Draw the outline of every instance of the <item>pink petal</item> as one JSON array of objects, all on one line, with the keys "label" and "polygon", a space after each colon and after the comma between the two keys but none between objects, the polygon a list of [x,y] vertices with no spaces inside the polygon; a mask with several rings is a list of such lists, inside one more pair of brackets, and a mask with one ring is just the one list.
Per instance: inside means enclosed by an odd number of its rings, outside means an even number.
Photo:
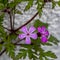
[{"label": "pink petal", "polygon": [[47,27],[43,26],[41,27],[42,31],[45,31],[47,29],[45,28]]},{"label": "pink petal", "polygon": [[27,27],[25,26],[21,28],[21,31],[25,33],[29,32],[28,31]]},{"label": "pink petal", "polygon": [[17,36],[21,39],[25,38],[27,36],[24,34],[19,34],[19,36]]},{"label": "pink petal", "polygon": [[25,43],[27,44],[31,44],[31,42],[30,37],[26,37]]},{"label": "pink petal", "polygon": [[34,32],[36,29],[34,26],[31,26],[29,30],[30,33]]},{"label": "pink petal", "polygon": [[45,32],[46,37],[47,36],[49,36],[49,33],[47,29]]},{"label": "pink petal", "polygon": [[41,39],[41,41],[42,43],[46,43],[48,40],[46,36],[42,36]]},{"label": "pink petal", "polygon": [[36,39],[37,39],[37,35],[38,34],[34,33],[30,35],[31,38]]},{"label": "pink petal", "polygon": [[41,27],[39,27],[37,28],[38,32],[41,32]]}]

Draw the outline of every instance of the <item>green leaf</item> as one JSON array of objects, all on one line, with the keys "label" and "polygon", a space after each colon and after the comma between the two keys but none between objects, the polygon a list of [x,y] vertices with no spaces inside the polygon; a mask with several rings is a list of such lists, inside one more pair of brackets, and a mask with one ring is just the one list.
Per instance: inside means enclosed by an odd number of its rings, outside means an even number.
[{"label": "green leaf", "polygon": [[17,35],[13,33],[13,34],[10,35],[10,40],[15,40],[17,37]]},{"label": "green leaf", "polygon": [[2,3],[0,3],[0,10],[4,9],[4,4]]},{"label": "green leaf", "polygon": [[44,56],[50,57],[56,59],[57,57],[53,52],[49,51],[44,53],[46,55]]},{"label": "green leaf", "polygon": [[15,14],[22,14],[22,12],[16,9],[15,12]]},{"label": "green leaf", "polygon": [[3,20],[4,14],[1,14],[0,17],[0,26],[2,24]]},{"label": "green leaf", "polygon": [[36,51],[34,52],[33,53],[32,49],[28,49],[27,52],[28,50],[28,55],[29,59],[33,59],[32,58],[35,60],[38,59],[37,54],[36,56]]},{"label": "green leaf", "polygon": [[33,0],[30,0],[24,10],[25,11],[29,10],[32,6],[33,4]]},{"label": "green leaf", "polygon": [[6,53],[13,59],[15,56],[15,45],[11,42],[10,37],[9,35],[6,39],[5,41],[4,39],[5,44],[4,45],[6,49]]},{"label": "green leaf", "polygon": [[8,4],[10,8],[14,8],[15,7],[20,3],[23,1],[21,0],[15,0],[13,1],[12,1]]},{"label": "green leaf", "polygon": [[8,6],[11,8],[14,8],[16,5],[17,4],[12,1],[11,4],[10,2]]},{"label": "green leaf", "polygon": [[21,59],[23,56],[23,59],[25,59],[27,55],[27,50],[23,49],[20,49],[20,51],[16,56],[17,59]]},{"label": "green leaf", "polygon": [[37,29],[38,26],[46,26],[44,27],[48,28],[48,24],[46,23],[41,22],[40,20],[36,20],[34,23],[34,25]]},{"label": "green leaf", "polygon": [[56,2],[53,0],[52,1],[52,7],[53,9],[56,5]]},{"label": "green leaf", "polygon": [[43,60],[43,56],[41,54],[39,58],[41,60]]},{"label": "green leaf", "polygon": [[4,5],[8,3],[8,0],[3,0],[1,1],[5,4]]},{"label": "green leaf", "polygon": [[55,37],[51,35],[49,39],[49,42],[51,42],[55,44],[56,45],[58,45],[59,41],[59,39],[58,41],[56,37],[55,39]]},{"label": "green leaf", "polygon": [[21,3],[23,1],[21,0],[14,0],[15,3]]},{"label": "green leaf", "polygon": [[14,58],[15,57],[15,53],[14,50],[15,46],[11,43],[8,42],[5,46],[6,46],[6,53],[8,53],[11,58]]},{"label": "green leaf", "polygon": [[57,2],[60,7],[60,1]]},{"label": "green leaf", "polygon": [[2,25],[0,25],[0,38],[2,38],[6,37],[6,31],[5,33],[4,29]]},{"label": "green leaf", "polygon": [[42,0],[37,0],[36,5],[37,3],[37,9],[39,13],[39,16],[43,15],[42,14],[42,9],[44,6],[44,1]]},{"label": "green leaf", "polygon": [[0,44],[0,52],[2,49],[2,44]]},{"label": "green leaf", "polygon": [[28,50],[28,54],[30,60],[31,58],[32,60],[33,54],[31,50]]},{"label": "green leaf", "polygon": [[42,45],[43,45],[46,46],[44,45],[48,46],[52,46],[52,44],[47,42],[48,43],[42,43]]}]

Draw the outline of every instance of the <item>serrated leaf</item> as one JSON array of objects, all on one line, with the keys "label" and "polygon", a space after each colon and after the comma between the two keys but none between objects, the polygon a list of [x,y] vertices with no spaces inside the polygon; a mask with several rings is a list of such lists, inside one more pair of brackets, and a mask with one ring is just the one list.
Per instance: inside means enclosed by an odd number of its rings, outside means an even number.
[{"label": "serrated leaf", "polygon": [[13,44],[9,43],[5,45],[6,47],[6,53],[8,53],[11,58],[14,58],[15,57],[15,53],[14,50],[15,46]]},{"label": "serrated leaf", "polygon": [[52,46],[52,44],[50,43],[42,43],[42,45],[43,45],[46,46],[44,45],[48,46]]},{"label": "serrated leaf", "polygon": [[22,14],[22,12],[18,10],[15,10],[15,14]]},{"label": "serrated leaf", "polygon": [[56,2],[52,0],[52,7],[53,9],[56,5]]},{"label": "serrated leaf", "polygon": [[28,54],[30,60],[31,58],[32,60],[33,54],[31,50],[28,50]]},{"label": "serrated leaf", "polygon": [[40,20],[36,20],[34,23],[35,28],[36,27],[41,26],[46,26],[44,27],[48,28],[48,24],[46,23],[41,22]]},{"label": "serrated leaf", "polygon": [[16,36],[14,33],[10,35],[10,40],[15,40],[17,38],[17,34]]},{"label": "serrated leaf", "polygon": [[8,4],[10,5],[7,5],[11,8],[13,8],[17,5],[12,1],[12,2]]},{"label": "serrated leaf", "polygon": [[25,59],[27,55],[27,50],[23,49],[20,49],[20,51],[17,55],[16,57],[17,59],[21,59],[23,56],[23,59]]},{"label": "serrated leaf", "polygon": [[14,0],[14,2],[19,3],[23,2],[21,1],[23,0]]},{"label": "serrated leaf", "polygon": [[59,0],[57,4],[60,6],[60,2]]},{"label": "serrated leaf", "polygon": [[32,48],[32,45],[22,44],[21,46],[25,48],[30,49]]},{"label": "serrated leaf", "polygon": [[25,11],[29,10],[32,6],[33,4],[33,0],[30,0],[24,10]]},{"label": "serrated leaf", "polygon": [[15,57],[18,59],[21,59],[23,57],[22,53],[17,53],[19,54]]},{"label": "serrated leaf", "polygon": [[41,60],[43,60],[43,56],[41,54],[39,58]]},{"label": "serrated leaf", "polygon": [[59,41],[59,39],[58,41],[56,37],[55,39],[55,37],[51,35],[49,39],[49,41],[55,44],[56,45],[58,45]]},{"label": "serrated leaf", "polygon": [[4,40],[5,44],[4,45],[6,49],[6,53],[8,53],[8,55],[12,58],[16,57],[15,56],[15,45],[11,42],[10,37],[9,35],[5,41]]},{"label": "serrated leaf", "polygon": [[0,26],[2,24],[3,20],[4,14],[1,14],[0,17]]},{"label": "serrated leaf", "polygon": [[0,25],[0,38],[2,38],[6,37],[6,31],[5,33],[4,29],[2,25]]},{"label": "serrated leaf", "polygon": [[2,44],[0,44],[0,52],[2,49]]},{"label": "serrated leaf", "polygon": [[10,8],[14,8],[15,7],[20,3],[23,1],[21,0],[13,0],[15,1],[11,1],[8,5]]},{"label": "serrated leaf", "polygon": [[0,3],[0,10],[4,9],[4,4],[2,3]]},{"label": "serrated leaf", "polygon": [[45,55],[46,56],[56,59],[57,57],[53,52],[49,51],[44,53]]},{"label": "serrated leaf", "polygon": [[2,0],[2,2],[4,5],[8,3],[8,0]]},{"label": "serrated leaf", "polygon": [[42,9],[44,6],[44,1],[42,0],[37,0],[36,5],[37,3],[37,9],[39,13],[39,18],[42,14]]}]

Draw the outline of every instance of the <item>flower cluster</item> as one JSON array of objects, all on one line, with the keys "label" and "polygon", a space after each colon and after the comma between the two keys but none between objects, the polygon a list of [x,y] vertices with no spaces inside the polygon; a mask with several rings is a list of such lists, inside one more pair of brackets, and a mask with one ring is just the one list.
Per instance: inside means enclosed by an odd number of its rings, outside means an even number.
[{"label": "flower cluster", "polygon": [[21,27],[21,31],[24,33],[18,35],[20,36],[17,36],[21,39],[24,39],[25,37],[25,44],[31,44],[31,39],[30,38],[34,39],[35,40],[39,37],[41,37],[41,42],[45,43],[46,42],[49,40],[47,38],[49,34],[48,30],[44,27],[45,26],[39,27],[37,28],[38,32],[39,33],[34,32],[36,31],[36,28],[33,26],[32,26],[28,29],[25,25],[22,29]]},{"label": "flower cluster", "polygon": [[44,43],[48,41],[47,37],[49,36],[49,33],[45,26],[41,26],[43,27],[39,27],[37,28],[38,32],[37,34],[40,38],[41,36],[41,42],[43,42]]}]

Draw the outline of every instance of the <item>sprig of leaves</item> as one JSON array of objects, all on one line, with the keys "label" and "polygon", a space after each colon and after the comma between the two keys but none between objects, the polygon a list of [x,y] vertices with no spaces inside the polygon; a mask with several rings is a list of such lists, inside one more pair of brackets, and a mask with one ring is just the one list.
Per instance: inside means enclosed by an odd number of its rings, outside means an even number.
[{"label": "sprig of leaves", "polygon": [[39,16],[43,15],[42,14],[42,9],[44,6],[44,0],[37,0],[36,5],[37,3],[37,9],[39,13]]},{"label": "sprig of leaves", "polygon": [[48,28],[49,24],[41,22],[38,18],[36,21],[35,19],[34,25],[37,29],[38,26],[46,26],[44,27]]},{"label": "sprig of leaves", "polygon": [[25,11],[29,10],[33,5],[33,1],[35,0],[29,0],[27,5],[26,6],[24,10]]}]

